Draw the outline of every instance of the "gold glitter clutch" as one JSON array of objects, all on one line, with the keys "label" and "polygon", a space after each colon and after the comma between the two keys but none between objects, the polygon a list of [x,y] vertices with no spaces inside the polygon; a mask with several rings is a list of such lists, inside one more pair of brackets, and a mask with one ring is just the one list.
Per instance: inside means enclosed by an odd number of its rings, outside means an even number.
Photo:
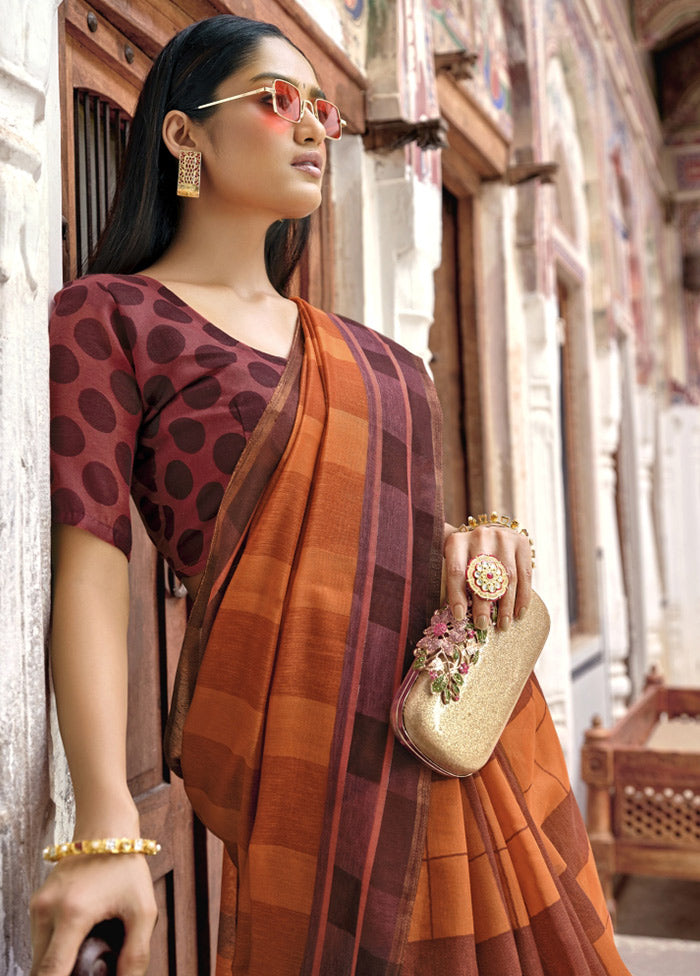
[{"label": "gold glitter clutch", "polygon": [[432,769],[446,776],[463,777],[478,771],[490,758],[540,654],[549,632],[550,622],[548,611],[539,596],[533,592],[526,616],[504,632],[491,627],[485,632],[474,629],[469,609],[464,621],[455,621],[448,605],[436,611],[414,651],[415,661],[392,702],[391,721],[397,738]]}]

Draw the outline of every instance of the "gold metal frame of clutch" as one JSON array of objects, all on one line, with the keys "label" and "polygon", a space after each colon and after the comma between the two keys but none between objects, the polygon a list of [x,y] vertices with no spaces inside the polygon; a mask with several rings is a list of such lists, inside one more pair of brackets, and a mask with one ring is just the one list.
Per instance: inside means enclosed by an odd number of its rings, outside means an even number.
[{"label": "gold metal frame of clutch", "polygon": [[490,626],[487,632],[476,632],[468,624],[457,624],[447,607],[436,611],[414,653],[416,660],[400,687],[392,703],[391,721],[398,740],[437,773],[452,777],[466,777],[478,771],[490,758],[532,671],[548,636],[550,625],[549,612],[541,599],[534,591],[526,615],[504,632]]}]

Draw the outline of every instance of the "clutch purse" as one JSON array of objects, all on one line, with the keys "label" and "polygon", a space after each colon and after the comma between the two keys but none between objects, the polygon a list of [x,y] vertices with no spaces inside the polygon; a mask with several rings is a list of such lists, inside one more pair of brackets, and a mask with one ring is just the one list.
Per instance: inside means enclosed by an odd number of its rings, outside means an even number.
[{"label": "clutch purse", "polygon": [[541,599],[534,591],[524,619],[514,621],[508,630],[500,631],[491,626],[486,632],[474,629],[469,606],[464,620],[456,621],[447,605],[437,610],[414,651],[415,660],[394,698],[391,711],[392,724],[398,740],[437,773],[452,777],[467,777],[479,770],[490,758],[542,650],[550,629],[549,613]]}]

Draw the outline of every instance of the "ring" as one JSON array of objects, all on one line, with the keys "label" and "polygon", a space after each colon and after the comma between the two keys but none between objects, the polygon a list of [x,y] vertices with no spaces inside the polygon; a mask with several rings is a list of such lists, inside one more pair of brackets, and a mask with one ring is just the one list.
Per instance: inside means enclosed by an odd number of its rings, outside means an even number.
[{"label": "ring", "polygon": [[485,600],[496,600],[501,598],[507,591],[509,579],[505,566],[494,556],[486,554],[480,554],[472,559],[468,565],[466,576],[469,587],[476,596]]}]

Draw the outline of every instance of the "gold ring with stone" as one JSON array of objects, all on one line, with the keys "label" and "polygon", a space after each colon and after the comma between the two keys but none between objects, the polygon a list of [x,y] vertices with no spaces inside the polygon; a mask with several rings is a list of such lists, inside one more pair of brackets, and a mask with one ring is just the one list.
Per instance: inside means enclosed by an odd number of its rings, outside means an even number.
[{"label": "gold ring with stone", "polygon": [[476,596],[485,600],[499,600],[506,592],[510,581],[504,564],[494,556],[486,554],[479,554],[470,561],[467,568],[466,577],[469,587]]}]

